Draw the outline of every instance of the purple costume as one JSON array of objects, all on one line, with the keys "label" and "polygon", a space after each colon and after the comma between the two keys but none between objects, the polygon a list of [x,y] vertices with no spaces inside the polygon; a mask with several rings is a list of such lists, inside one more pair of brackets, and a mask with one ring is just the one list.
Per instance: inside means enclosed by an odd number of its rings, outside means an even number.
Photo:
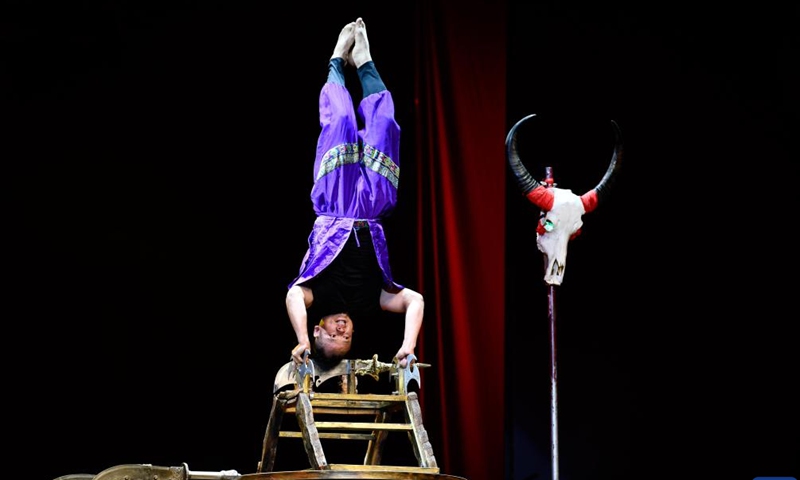
[{"label": "purple costume", "polygon": [[343,84],[342,63],[332,63],[332,73],[322,88],[319,99],[319,111],[321,131],[318,139],[314,169],[314,183],[310,197],[317,216],[308,239],[309,246],[302,262],[299,274],[289,285],[302,284],[319,276],[340,254],[349,240],[357,242],[359,250],[367,246],[358,240],[369,237],[356,234],[358,230],[368,227],[377,262],[382,274],[382,289],[395,293],[404,287],[393,281],[389,261],[388,249],[381,218],[391,213],[396,204],[399,173],[400,128],[394,118],[394,107],[392,95],[382,84],[372,62],[367,62],[358,70],[363,87],[369,76],[377,80],[380,90],[372,93],[366,88],[358,109],[359,118],[363,119],[364,128],[359,131],[351,95]]}]

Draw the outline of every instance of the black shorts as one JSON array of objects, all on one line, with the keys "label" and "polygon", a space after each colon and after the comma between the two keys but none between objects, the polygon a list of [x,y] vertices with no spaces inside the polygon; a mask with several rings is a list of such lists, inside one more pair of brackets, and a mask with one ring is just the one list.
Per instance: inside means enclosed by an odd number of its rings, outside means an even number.
[{"label": "black shorts", "polygon": [[348,313],[354,321],[360,317],[370,316],[380,311],[380,296],[384,282],[382,272],[378,264],[370,232],[368,227],[361,227],[354,230],[341,251],[331,264],[315,277],[306,281],[303,285],[312,290],[314,299],[312,306],[309,310],[310,321],[316,321],[326,315],[344,312]]}]

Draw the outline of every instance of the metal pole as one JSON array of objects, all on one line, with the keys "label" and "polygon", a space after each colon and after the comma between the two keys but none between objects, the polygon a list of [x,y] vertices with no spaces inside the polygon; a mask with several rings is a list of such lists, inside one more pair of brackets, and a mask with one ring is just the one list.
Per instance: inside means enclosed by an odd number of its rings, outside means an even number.
[{"label": "metal pole", "polygon": [[558,414],[557,391],[557,372],[556,349],[556,331],[555,286],[550,284],[548,294],[548,307],[549,321],[550,343],[550,382],[551,388],[550,392],[551,402],[551,440],[552,480],[558,480],[559,476],[558,445]]},{"label": "metal pole", "polygon": [[[548,306],[550,353],[550,366],[551,434],[551,458],[552,480],[559,480],[558,431],[558,413],[557,390],[556,323],[556,294],[555,285],[548,285]],[[544,184],[548,189],[555,185],[552,167],[545,167],[545,177]]]}]

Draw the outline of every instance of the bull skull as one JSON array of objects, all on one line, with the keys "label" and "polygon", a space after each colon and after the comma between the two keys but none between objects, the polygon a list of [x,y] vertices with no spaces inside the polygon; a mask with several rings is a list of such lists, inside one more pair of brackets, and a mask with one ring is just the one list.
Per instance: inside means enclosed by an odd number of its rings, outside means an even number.
[{"label": "bull skull", "polygon": [[580,234],[583,215],[596,209],[608,192],[621,165],[623,146],[621,131],[617,123],[612,120],[615,136],[615,147],[609,166],[599,183],[592,189],[580,196],[567,189],[557,188],[548,182],[544,184],[534,179],[526,169],[519,157],[517,150],[516,131],[523,122],[535,116],[531,114],[518,121],[510,130],[506,139],[506,154],[510,166],[524,195],[535,205],[540,208],[542,213],[537,228],[537,247],[545,255],[545,272],[544,281],[550,285],[561,285],[565,271],[568,242]]}]

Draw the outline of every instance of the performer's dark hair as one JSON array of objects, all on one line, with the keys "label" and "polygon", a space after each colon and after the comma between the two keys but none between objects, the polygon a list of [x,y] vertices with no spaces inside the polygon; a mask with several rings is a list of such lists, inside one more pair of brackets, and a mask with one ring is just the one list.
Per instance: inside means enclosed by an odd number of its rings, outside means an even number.
[{"label": "performer's dark hair", "polygon": [[316,364],[325,370],[329,369],[339,364],[345,357],[345,355],[336,353],[326,352],[323,350],[317,348],[317,342],[315,338],[312,348],[312,358]]}]

